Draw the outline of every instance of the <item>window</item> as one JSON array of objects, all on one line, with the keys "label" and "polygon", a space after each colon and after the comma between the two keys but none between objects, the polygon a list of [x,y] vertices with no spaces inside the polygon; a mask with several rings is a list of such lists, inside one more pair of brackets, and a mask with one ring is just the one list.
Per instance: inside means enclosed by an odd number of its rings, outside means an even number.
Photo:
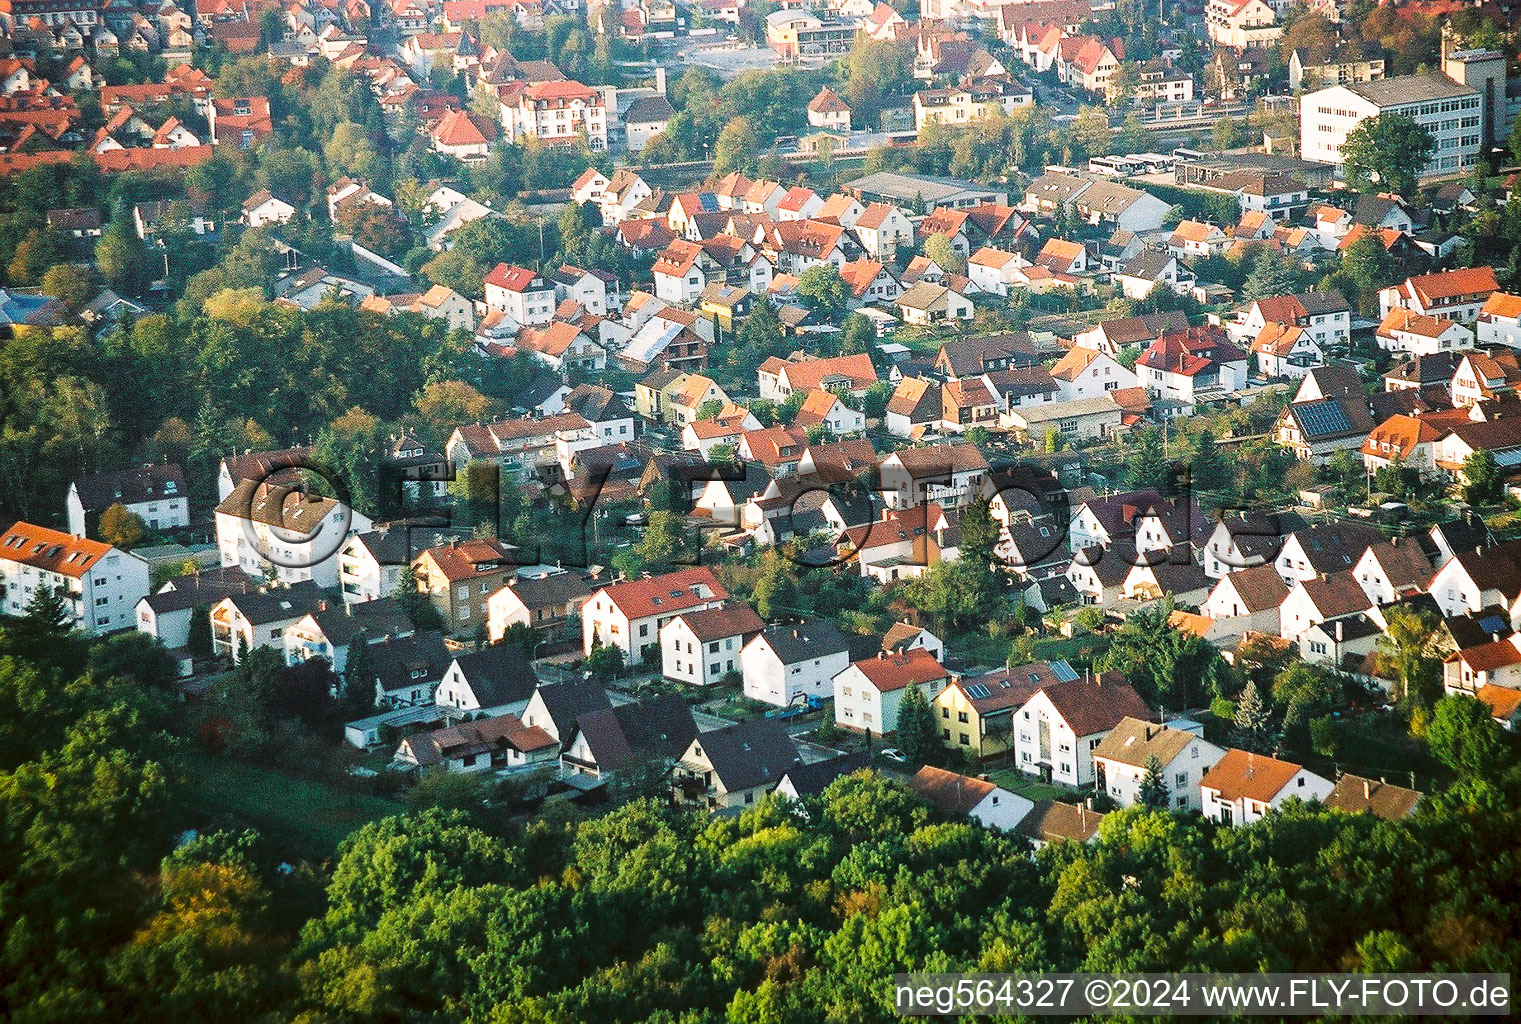
[{"label": "window", "polygon": [[949,719],[950,713],[950,709],[947,707],[941,707],[942,719]]},{"label": "window", "polygon": [[966,746],[970,746],[970,738],[967,732],[961,732],[959,735],[959,739],[960,745]]},{"label": "window", "polygon": [[639,628],[639,635],[642,639],[648,636],[648,623],[644,624],[641,624]]},{"label": "window", "polygon": [[963,723],[967,723],[969,720],[967,712],[958,712],[958,722]]},{"label": "window", "polygon": [[1180,787],[1187,785],[1187,773],[1175,773],[1175,785]]},{"label": "window", "polygon": [[943,738],[948,742],[951,738],[951,732],[949,728],[943,728],[942,731]]}]

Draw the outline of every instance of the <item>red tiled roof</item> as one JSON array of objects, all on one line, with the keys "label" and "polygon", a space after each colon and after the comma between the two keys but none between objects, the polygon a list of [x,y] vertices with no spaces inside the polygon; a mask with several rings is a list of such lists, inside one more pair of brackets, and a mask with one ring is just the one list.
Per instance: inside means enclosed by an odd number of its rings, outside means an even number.
[{"label": "red tiled roof", "polygon": [[110,545],[24,522],[17,522],[0,537],[0,560],[6,560],[71,577],[80,577],[101,558],[113,550]]},{"label": "red tiled roof", "polygon": [[[604,588],[601,592],[625,615],[632,620],[659,614],[674,614],[707,602],[727,600],[729,594],[719,583],[711,570],[705,567],[697,567],[663,575],[615,584]],[[710,596],[702,598],[694,588],[704,588]]]},{"label": "red tiled roof", "polygon": [[885,654],[853,663],[876,689],[882,692],[890,692],[902,689],[912,684],[917,685],[948,678],[950,673],[927,650],[916,648],[902,654]]}]

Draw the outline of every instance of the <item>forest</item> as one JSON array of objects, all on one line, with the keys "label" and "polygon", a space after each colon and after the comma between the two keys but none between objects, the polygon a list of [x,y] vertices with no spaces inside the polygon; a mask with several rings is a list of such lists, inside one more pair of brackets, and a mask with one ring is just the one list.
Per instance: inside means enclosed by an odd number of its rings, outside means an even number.
[{"label": "forest", "polygon": [[608,811],[548,808],[532,819],[509,819],[476,806],[423,809],[360,826],[329,860],[301,860],[276,842],[189,803],[190,770],[215,771],[164,685],[170,670],[153,642],[132,635],[85,643],[41,608],[0,628],[0,1017],[21,1024],[73,1021],[528,1022],[855,1022],[892,1020],[889,979],[896,970],[1513,971],[1517,964],[1521,768],[1486,719],[1431,727],[1427,738],[1456,780],[1399,823],[1293,805],[1250,828],[1220,828],[1197,817],[1141,808],[1109,814],[1094,844],[1054,844],[1033,856],[1024,838],[941,816],[891,778],[863,771],[798,804],[767,800],[736,818],[706,818],[642,799]]}]

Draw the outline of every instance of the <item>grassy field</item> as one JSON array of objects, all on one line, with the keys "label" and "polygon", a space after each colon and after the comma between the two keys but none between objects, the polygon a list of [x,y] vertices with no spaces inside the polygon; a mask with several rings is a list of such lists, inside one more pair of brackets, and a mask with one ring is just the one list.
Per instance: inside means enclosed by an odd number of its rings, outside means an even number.
[{"label": "grassy field", "polygon": [[270,768],[201,755],[189,764],[194,803],[204,817],[203,825],[214,827],[250,827],[260,830],[284,855],[321,860],[331,856],[345,837],[369,821],[399,813],[405,809],[395,801],[363,792],[361,780],[356,779],[353,788],[305,779]]}]

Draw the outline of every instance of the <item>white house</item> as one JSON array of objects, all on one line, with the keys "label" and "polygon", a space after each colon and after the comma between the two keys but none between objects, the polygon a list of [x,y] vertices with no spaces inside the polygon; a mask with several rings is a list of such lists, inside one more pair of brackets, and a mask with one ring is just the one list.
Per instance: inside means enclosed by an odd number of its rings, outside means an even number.
[{"label": "white house", "polygon": [[1246,825],[1257,821],[1293,797],[1303,801],[1324,800],[1334,788],[1334,784],[1299,765],[1264,755],[1231,748],[1224,753],[1200,782],[1201,809],[1205,817],[1226,825]]},{"label": "white house", "polygon": [[215,510],[217,544],[222,566],[237,566],[254,577],[272,574],[281,582],[291,583],[309,580],[324,588],[339,589],[339,554],[349,537],[372,528],[369,518],[330,498],[306,494],[294,488],[246,479]]},{"label": "white house", "polygon": [[137,516],[150,531],[170,530],[188,526],[190,521],[188,492],[178,464],[161,464],[82,477],[70,482],[66,500],[69,533],[84,537],[98,521],[99,515],[113,504],[120,504],[129,512]]},{"label": "white house", "polygon": [[1093,752],[1110,731],[1126,718],[1150,721],[1154,713],[1133,687],[1116,676],[1100,676],[1088,679],[1080,678],[1048,684],[1032,696],[1013,716],[1014,747],[1017,767],[1024,773],[1038,775],[1042,780],[1077,788],[1089,788],[1094,780]]},{"label": "white house", "polygon": [[931,703],[950,678],[950,673],[928,651],[917,649],[901,654],[880,653],[875,657],[854,662],[834,677],[835,721],[839,727],[881,735],[896,731],[899,707],[908,687],[917,687]]},{"label": "white house", "polygon": [[152,575],[148,563],[138,556],[103,543],[19,521],[0,536],[0,612],[13,617],[23,616],[38,590],[51,589],[60,596],[74,628],[94,637],[134,627],[137,603],[149,593]]},{"label": "white house", "polygon": [[747,643],[765,628],[765,624],[749,605],[736,603],[721,607],[682,613],[668,621],[659,631],[663,674],[666,678],[696,686],[713,686],[730,673],[741,672],[740,654]]},{"label": "white house", "polygon": [[771,626],[748,642],[740,653],[744,695],[751,699],[785,708],[803,698],[826,698],[833,695],[833,679],[850,666],[849,645],[832,622],[825,618],[807,622]]},{"label": "white house", "polygon": [[1058,401],[1071,401],[1102,396],[1107,392],[1136,387],[1138,383],[1136,374],[1112,357],[1094,349],[1075,346],[1066,352],[1051,369],[1051,376],[1058,386]]},{"label": "white house", "polygon": [[1514,349],[1521,348],[1521,296],[1496,291],[1489,296],[1481,310],[1476,323],[1477,339],[1479,346],[1506,346]]},{"label": "white house", "polygon": [[295,206],[275,196],[268,189],[259,189],[243,203],[241,221],[250,227],[258,227],[273,224],[285,224],[294,217],[297,211]]},{"label": "white house", "polygon": [[1249,630],[1277,635],[1280,627],[1280,608],[1289,591],[1273,565],[1263,564],[1234,571],[1220,578],[1200,608],[1201,614],[1236,627],[1242,632]]},{"label": "white house", "polygon": [[551,321],[556,304],[554,284],[534,271],[500,262],[483,279],[485,301],[489,308],[502,311],[518,326],[545,325]]},{"label": "white house", "polygon": [[486,646],[476,652],[457,655],[445,671],[434,693],[434,704],[452,713],[495,716],[506,714],[521,715],[538,688],[538,679],[529,658],[521,647],[509,644]]},{"label": "white house", "polygon": [[1121,721],[1092,752],[1097,786],[1124,808],[1139,803],[1148,761],[1154,756],[1160,768],[1160,780],[1166,790],[1167,807],[1177,810],[1197,810],[1199,806],[1198,786],[1203,777],[1224,754],[1223,750],[1203,738],[1201,725],[1184,720],[1159,725],[1128,717]]},{"label": "white house", "polygon": [[660,628],[679,614],[721,607],[729,597],[708,567],[696,567],[654,577],[624,582],[601,588],[582,606],[583,652],[589,656],[597,644],[619,648],[629,663],[640,663],[648,649],[659,652]]},{"label": "white house", "polygon": [[985,827],[1011,831],[1034,810],[1034,803],[1026,798],[1005,790],[984,778],[976,778],[925,765],[907,783],[921,798],[954,816],[965,816],[977,821]]},{"label": "white house", "polygon": [[1401,309],[1442,320],[1470,323],[1476,320],[1490,297],[1500,289],[1493,268],[1487,265],[1434,272],[1408,278],[1403,283],[1379,290],[1380,315],[1387,317],[1392,310]]}]

